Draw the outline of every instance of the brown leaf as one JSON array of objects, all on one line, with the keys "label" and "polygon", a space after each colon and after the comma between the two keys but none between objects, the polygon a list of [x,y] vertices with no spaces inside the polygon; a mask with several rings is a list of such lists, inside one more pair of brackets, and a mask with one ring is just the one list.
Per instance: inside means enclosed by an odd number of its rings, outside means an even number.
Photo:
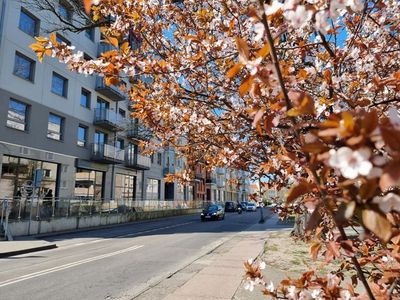
[{"label": "brown leaf", "polygon": [[116,48],[118,48],[119,43],[117,38],[113,37],[106,37],[106,42],[115,47]]},{"label": "brown leaf", "polygon": [[254,77],[252,76],[251,76],[243,82],[242,83],[239,88],[239,93],[242,97],[248,93],[254,81]]},{"label": "brown leaf", "polygon": [[400,151],[400,131],[398,131],[392,128],[389,128],[385,126],[380,126],[381,134],[385,143],[393,150],[396,151]]},{"label": "brown leaf", "polygon": [[312,190],[315,186],[315,184],[307,182],[308,181],[302,180],[298,183],[298,184],[290,189],[287,195],[286,199],[287,203],[293,202],[294,200],[303,195],[307,193],[312,192]]},{"label": "brown leaf", "polygon": [[89,15],[90,13],[91,8],[92,0],[83,0],[83,3],[86,14]]},{"label": "brown leaf", "polygon": [[294,107],[290,109],[287,113],[288,116],[296,117],[297,116],[309,114],[314,114],[315,109],[314,108],[314,102],[312,98],[309,94],[302,92],[295,91],[291,91],[287,94],[292,102]]},{"label": "brown leaf", "polygon": [[373,109],[367,113],[362,120],[362,126],[367,134],[373,132],[378,125],[378,115],[376,110],[374,109]]},{"label": "brown leaf", "polygon": [[390,239],[392,235],[391,226],[390,222],[386,219],[386,217],[376,211],[375,211],[371,209],[364,209],[362,212],[362,219],[364,226],[372,232],[378,237],[385,243],[390,240]]},{"label": "brown leaf", "polygon": [[107,86],[113,85],[117,85],[120,82],[118,78],[116,77],[106,77],[105,76],[104,81]]},{"label": "brown leaf", "polygon": [[273,122],[274,116],[273,114],[270,114],[266,116],[264,120],[264,128],[266,132],[267,130],[267,133],[272,134],[272,129],[274,126]]},{"label": "brown leaf", "polygon": [[342,115],[342,119],[344,123],[344,128],[347,134],[351,134],[353,132],[355,124],[352,114],[349,112],[345,111],[340,115]]},{"label": "brown leaf", "polygon": [[312,214],[311,214],[310,218],[307,223],[305,230],[307,231],[311,231],[317,227],[321,221],[322,220],[322,216],[319,212],[319,207],[316,207]]},{"label": "brown leaf", "polygon": [[260,109],[259,109],[255,115],[252,125],[253,129],[254,128],[260,123],[262,117],[263,117],[265,110],[266,109],[262,108]]},{"label": "brown leaf", "polygon": [[339,247],[335,241],[330,241],[326,243],[327,250],[335,257],[338,258],[341,256],[339,249]]},{"label": "brown leaf", "polygon": [[332,81],[331,71],[328,69],[326,69],[323,73],[324,78],[329,85]]},{"label": "brown leaf", "polygon": [[369,180],[361,185],[359,192],[359,197],[360,195],[361,199],[366,200],[374,196],[378,187],[377,180],[373,179],[371,180]]},{"label": "brown leaf", "polygon": [[249,60],[249,51],[247,43],[242,38],[238,37],[236,38],[236,42],[239,54],[243,59],[248,60]]},{"label": "brown leaf", "polygon": [[257,52],[256,56],[259,57],[265,58],[268,54],[269,54],[270,50],[268,43],[266,43],[263,48],[262,48]]},{"label": "brown leaf", "polygon": [[324,143],[317,141],[317,142],[305,144],[305,145],[301,147],[304,152],[313,153],[319,153],[324,152],[328,150],[329,150],[329,146],[328,148]]},{"label": "brown leaf", "polygon": [[400,187],[400,161],[394,161],[384,168],[383,173],[380,179],[379,184],[380,187],[382,191],[385,191],[390,188],[395,187]]},{"label": "brown leaf", "polygon": [[317,260],[318,254],[322,246],[322,244],[318,241],[316,242],[315,242],[311,245],[310,250],[310,251],[312,258],[314,261]]},{"label": "brown leaf", "polygon": [[244,65],[240,63],[236,63],[230,70],[229,69],[226,75],[228,78],[232,78],[238,74],[241,70],[243,66]]}]

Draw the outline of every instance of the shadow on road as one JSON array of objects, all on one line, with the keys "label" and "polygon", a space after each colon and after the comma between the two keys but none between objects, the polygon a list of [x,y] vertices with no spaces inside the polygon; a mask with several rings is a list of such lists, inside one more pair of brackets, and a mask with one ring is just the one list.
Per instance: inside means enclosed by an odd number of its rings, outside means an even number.
[{"label": "shadow on road", "polygon": [[[260,214],[259,209],[255,212],[245,212],[240,215],[236,213],[226,213],[225,220],[200,222],[200,214],[196,215],[179,216],[120,224],[106,227],[99,227],[64,233],[55,233],[44,235],[34,236],[33,238],[38,238],[50,242],[55,242],[78,238],[102,238],[106,239],[113,238],[130,238],[136,236],[166,235],[173,234],[208,233],[234,233],[252,231],[265,231],[265,226],[252,226],[257,224],[260,219]],[[267,220],[273,215],[269,208],[264,208],[264,219]],[[289,224],[276,224],[276,229],[292,226]],[[21,237],[17,240],[32,239],[31,237]]]}]

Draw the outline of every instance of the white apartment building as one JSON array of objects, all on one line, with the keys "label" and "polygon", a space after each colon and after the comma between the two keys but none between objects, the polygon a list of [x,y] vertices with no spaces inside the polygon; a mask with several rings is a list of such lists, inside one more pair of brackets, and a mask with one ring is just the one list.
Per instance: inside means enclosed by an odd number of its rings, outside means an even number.
[{"label": "white apartment building", "polygon": [[[0,198],[19,197],[28,191],[33,182],[35,170],[40,169],[43,177],[39,192],[42,196],[51,190],[53,197],[98,200],[122,199],[127,200],[199,200],[199,196],[207,194],[204,200],[223,202],[230,200],[238,201],[247,198],[247,191],[227,183],[230,178],[237,178],[239,171],[222,168],[218,168],[206,177],[205,172],[199,171],[193,184],[166,183],[163,177],[169,173],[179,172],[185,165],[185,158],[178,158],[173,148],[168,148],[155,153],[150,157],[142,156],[138,147],[139,140],[150,138],[137,121],[130,118],[130,106],[126,96],[113,86],[105,86],[101,77],[95,75],[87,77],[67,70],[65,65],[52,58],[46,57],[41,64],[29,46],[35,42],[34,36],[48,36],[49,24],[57,21],[51,13],[36,11],[17,0],[0,0]],[[110,45],[101,42],[99,29],[94,29],[77,34],[69,32],[57,32],[57,41],[75,45],[77,50],[83,51],[86,58],[94,58],[111,49]],[[58,6],[59,12],[68,17],[70,12],[61,0]]]},{"label": "white apartment building", "polygon": [[[35,169],[42,169],[43,179],[40,192],[44,194],[51,189],[54,196],[59,198],[74,197],[85,199],[163,199],[164,192],[163,165],[163,152],[156,154],[152,158],[141,155],[138,146],[138,141],[143,138],[138,130],[137,120],[130,119],[129,102],[124,94],[114,87],[108,87],[103,84],[102,78],[94,75],[86,77],[66,70],[65,66],[54,59],[46,57],[43,63],[38,62],[35,53],[28,47],[35,42],[34,36],[47,35],[49,20],[53,20],[53,15],[40,11],[33,11],[23,5],[17,0],[0,0],[0,165],[0,198],[17,196],[32,184]],[[110,49],[109,45],[101,43],[99,29],[78,33],[57,32],[58,41],[74,45],[78,50],[82,50],[87,58],[93,58]],[[60,1],[59,8],[60,12],[69,12]]]}]

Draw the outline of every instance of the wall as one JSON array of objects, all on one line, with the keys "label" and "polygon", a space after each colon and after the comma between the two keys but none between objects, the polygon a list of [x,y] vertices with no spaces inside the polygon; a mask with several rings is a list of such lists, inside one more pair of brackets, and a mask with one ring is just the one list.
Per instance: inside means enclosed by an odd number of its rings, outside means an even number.
[{"label": "wall", "polygon": [[107,214],[107,213],[99,215],[75,217],[62,218],[49,221],[45,220],[35,221],[34,220],[28,221],[13,222],[9,224],[9,229],[13,237],[29,235],[33,235],[51,233],[83,229],[95,228],[95,227],[119,224],[137,221],[176,216],[181,215],[196,214],[200,213],[201,209],[191,209],[179,210],[174,210],[155,211],[147,212],[139,212],[128,214]]}]

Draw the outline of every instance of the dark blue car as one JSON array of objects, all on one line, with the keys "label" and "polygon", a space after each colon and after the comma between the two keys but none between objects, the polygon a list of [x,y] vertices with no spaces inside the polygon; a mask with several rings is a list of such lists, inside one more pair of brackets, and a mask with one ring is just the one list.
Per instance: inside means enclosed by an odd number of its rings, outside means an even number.
[{"label": "dark blue car", "polygon": [[201,214],[201,219],[202,221],[209,220],[223,220],[225,216],[225,214],[223,206],[218,204],[213,204],[211,205],[210,205],[204,209],[203,210]]}]

